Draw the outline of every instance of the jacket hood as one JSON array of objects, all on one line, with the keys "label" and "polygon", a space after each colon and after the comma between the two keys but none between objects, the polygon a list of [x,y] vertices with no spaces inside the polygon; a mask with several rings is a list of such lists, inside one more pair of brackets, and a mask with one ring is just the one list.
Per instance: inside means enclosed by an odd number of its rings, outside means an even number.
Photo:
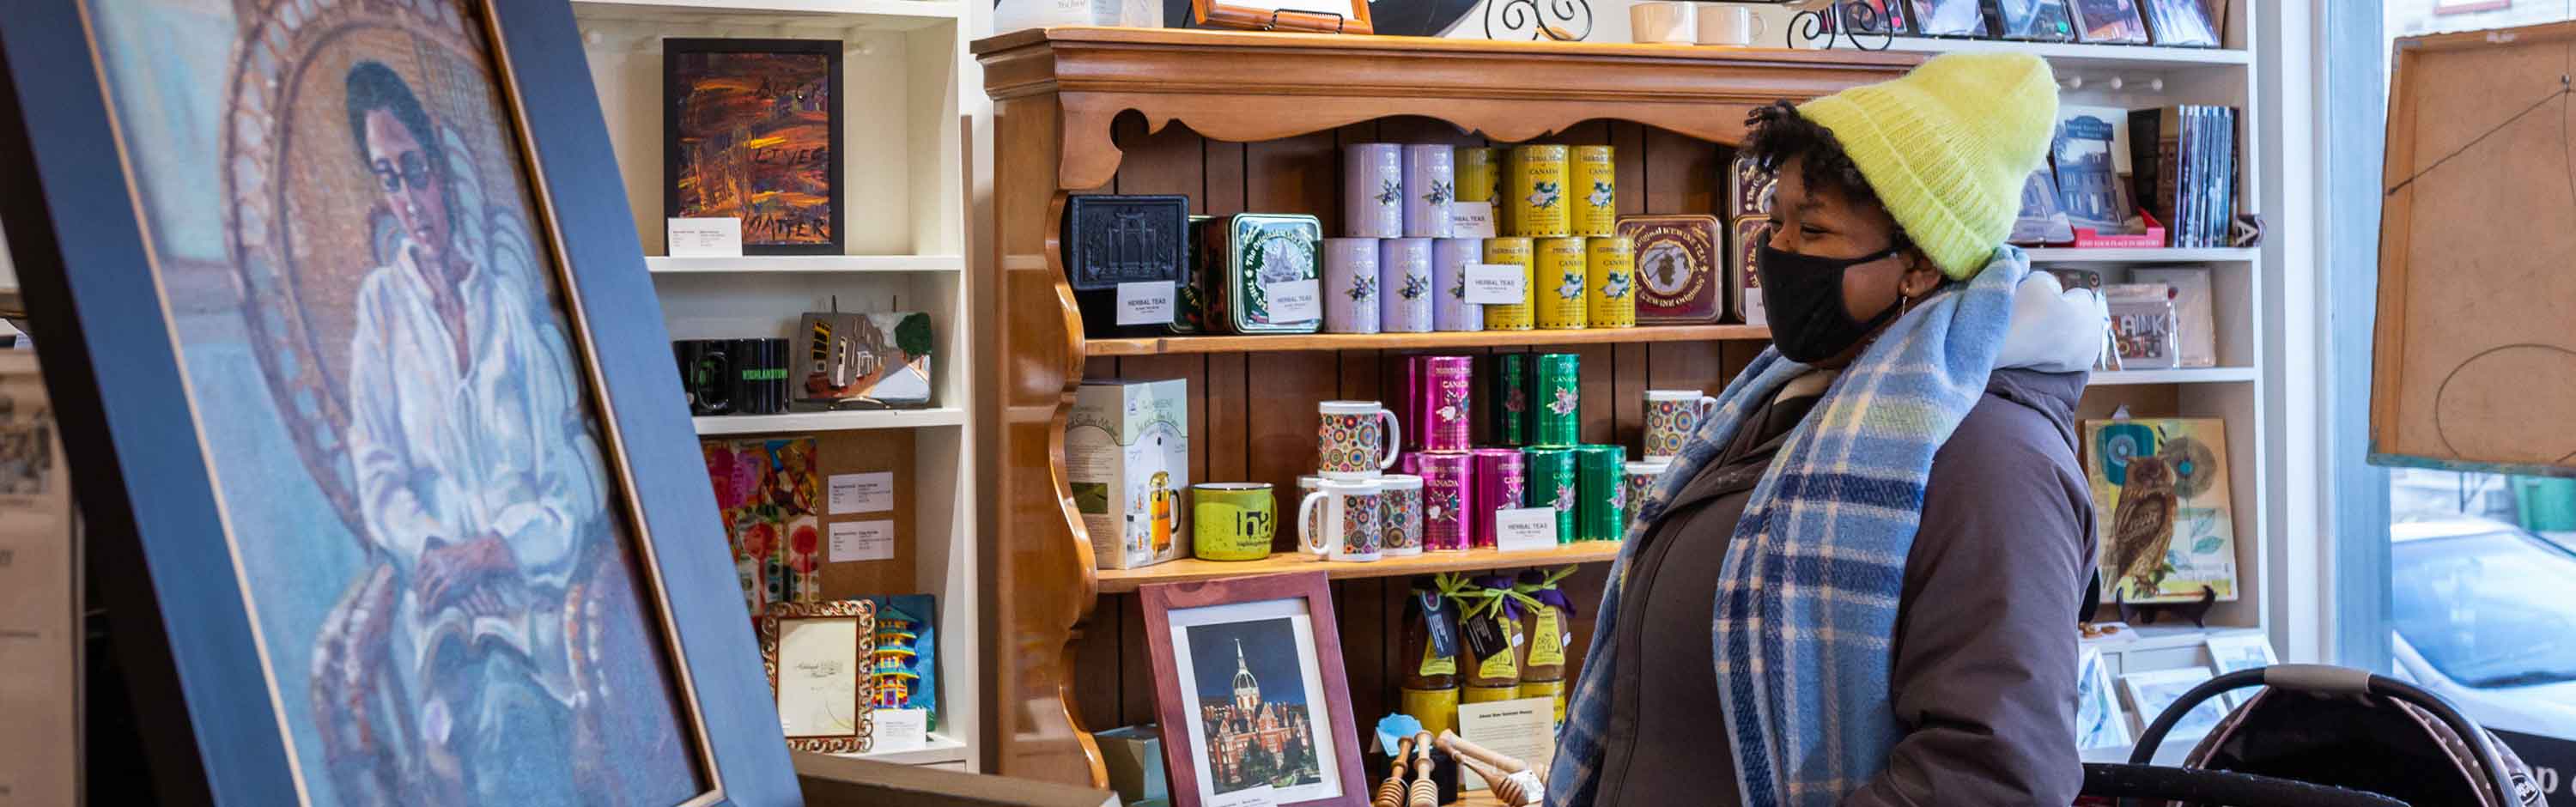
[{"label": "jacket hood", "polygon": [[[2088,372],[2094,365],[2106,343],[2109,320],[2105,301],[2091,289],[2062,290],[2054,274],[2031,270],[2015,288],[2013,309],[2005,341],[1997,356],[1997,369],[2028,369],[2051,373]],[[2003,250],[1998,253],[2018,260],[2019,250]]]}]

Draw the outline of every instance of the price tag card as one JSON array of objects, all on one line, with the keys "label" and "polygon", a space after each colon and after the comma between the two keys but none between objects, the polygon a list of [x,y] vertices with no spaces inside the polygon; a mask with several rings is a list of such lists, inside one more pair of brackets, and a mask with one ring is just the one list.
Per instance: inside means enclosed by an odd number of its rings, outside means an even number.
[{"label": "price tag card", "polygon": [[1452,227],[1452,237],[1465,238],[1498,238],[1491,202],[1475,202],[1453,201],[1451,205]]},{"label": "price tag card", "polygon": [[868,473],[832,475],[828,477],[827,513],[831,515],[891,511],[894,505],[893,472],[872,472]]},{"label": "price tag card", "polygon": [[889,520],[832,523],[829,527],[828,561],[833,563],[858,561],[891,560],[894,555],[894,522]]},{"label": "price tag card", "polygon": [[1551,549],[1558,546],[1556,510],[1550,507],[1495,510],[1497,550],[1508,552]]},{"label": "price tag card", "polygon": [[1747,325],[1767,326],[1767,313],[1763,300],[1762,291],[1758,288],[1748,287],[1743,290],[1741,305],[1744,310],[1740,312]]},{"label": "price tag card", "polygon": [[[1536,771],[1544,772],[1550,767],[1554,751],[1554,700],[1545,697],[1459,705],[1458,733],[1461,737],[1493,751],[1525,761]],[[1485,785],[1470,769],[1462,765],[1459,774],[1462,791],[1480,789]]]},{"label": "price tag card", "polygon": [[666,220],[667,251],[670,257],[743,257],[740,218],[723,217],[719,218],[670,218]]},{"label": "price tag card", "polygon": [[1123,326],[1170,324],[1174,319],[1175,283],[1167,281],[1120,283],[1117,288],[1116,325]]},{"label": "price tag card", "polygon": [[877,709],[870,712],[872,747],[870,753],[902,752],[920,750],[927,745],[927,713],[921,709]]},{"label": "price tag card", "polygon": [[1322,315],[1320,289],[1320,280],[1306,280],[1269,283],[1265,287],[1270,322],[1277,324],[1294,323],[1320,319]]},{"label": "price tag card", "polygon": [[1466,268],[1466,302],[1473,304],[1517,305],[1529,302],[1526,289],[1528,270],[1513,264],[1475,264]]}]

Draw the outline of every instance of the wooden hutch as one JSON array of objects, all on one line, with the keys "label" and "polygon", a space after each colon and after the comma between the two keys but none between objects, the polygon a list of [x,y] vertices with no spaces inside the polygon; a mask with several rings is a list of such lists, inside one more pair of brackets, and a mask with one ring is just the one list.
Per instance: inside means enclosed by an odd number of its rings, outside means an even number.
[{"label": "wooden hutch", "polygon": [[1062,429],[1079,380],[1089,376],[1188,380],[1193,481],[1262,481],[1294,494],[1296,476],[1315,467],[1314,402],[1393,396],[1399,356],[1414,352],[1473,353],[1557,349],[1582,355],[1583,441],[1636,446],[1645,388],[1718,388],[1764,346],[1765,329],[1738,325],[1648,326],[1619,330],[1160,338],[1086,340],[1056,249],[1065,196],[1089,192],[1188,194],[1194,213],[1285,212],[1314,214],[1339,233],[1340,144],[1362,142],[1611,144],[1617,148],[1620,213],[1717,213],[1727,144],[1740,142],[1749,110],[1779,99],[1803,99],[1894,77],[1923,57],[1911,54],[1108,28],[1052,28],[996,36],[974,44],[995,109],[995,255],[973,273],[977,445],[989,644],[984,666],[989,773],[1065,782],[1106,782],[1092,731],[1154,719],[1141,611],[1132,592],[1141,584],[1308,569],[1331,572],[1356,721],[1370,725],[1395,702],[1394,653],[1406,577],[1440,571],[1589,565],[1573,580],[1577,647],[1588,641],[1589,613],[1618,544],[1578,544],[1543,553],[1435,555],[1367,563],[1324,563],[1293,554],[1245,564],[1185,560],[1129,571],[1098,571],[1063,475]]}]

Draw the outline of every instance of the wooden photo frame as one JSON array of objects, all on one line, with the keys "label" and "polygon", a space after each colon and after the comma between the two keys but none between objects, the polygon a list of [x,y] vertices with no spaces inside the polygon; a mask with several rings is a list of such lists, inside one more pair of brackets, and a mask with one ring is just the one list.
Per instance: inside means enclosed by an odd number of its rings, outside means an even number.
[{"label": "wooden photo frame", "polygon": [[126,685],[137,702],[156,703],[147,754],[155,803],[296,805],[386,802],[784,805],[800,798],[707,488],[685,404],[672,393],[672,354],[570,4],[460,0],[315,4],[92,0],[6,3],[0,28],[0,209],[80,508],[100,577]]},{"label": "wooden photo frame", "polygon": [[[823,753],[863,753],[873,749],[872,726],[876,604],[869,599],[815,603],[781,603],[771,605],[755,620],[764,668],[781,717],[780,725],[790,750]],[[846,632],[849,645],[846,657],[841,655],[839,643]]]},{"label": "wooden photo frame", "polygon": [[1261,0],[1256,4],[1233,4],[1217,0],[1191,0],[1194,22],[1198,27],[1372,35],[1374,31],[1368,0]]},{"label": "wooden photo frame", "polygon": [[1244,798],[1246,789],[1267,788],[1261,802],[1286,807],[1358,807],[1367,803],[1367,790],[1330,590],[1323,572],[1151,585],[1139,588],[1172,799],[1175,807],[1197,807]]},{"label": "wooden photo frame", "polygon": [[845,250],[843,41],[832,40],[719,38],[668,38],[663,40],[664,207],[666,217],[737,217],[742,220],[741,243],[745,255],[838,255]]}]

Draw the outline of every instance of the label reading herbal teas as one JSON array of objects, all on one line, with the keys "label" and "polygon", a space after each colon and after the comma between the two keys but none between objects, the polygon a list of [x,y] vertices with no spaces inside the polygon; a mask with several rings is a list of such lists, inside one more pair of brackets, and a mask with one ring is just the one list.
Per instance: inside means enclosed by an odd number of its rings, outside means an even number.
[{"label": "label reading herbal teas", "polygon": [[1322,314],[1319,279],[1267,283],[1264,287],[1270,322],[1274,324],[1285,324],[1319,320]]},{"label": "label reading herbal teas", "polygon": [[1120,283],[1117,288],[1116,325],[1122,326],[1141,325],[1164,325],[1174,321],[1176,284],[1169,281],[1153,282],[1132,282]]},{"label": "label reading herbal teas", "polygon": [[1517,305],[1528,302],[1525,287],[1529,270],[1517,264],[1476,264],[1468,267],[1466,274],[1466,302],[1473,304]]}]

